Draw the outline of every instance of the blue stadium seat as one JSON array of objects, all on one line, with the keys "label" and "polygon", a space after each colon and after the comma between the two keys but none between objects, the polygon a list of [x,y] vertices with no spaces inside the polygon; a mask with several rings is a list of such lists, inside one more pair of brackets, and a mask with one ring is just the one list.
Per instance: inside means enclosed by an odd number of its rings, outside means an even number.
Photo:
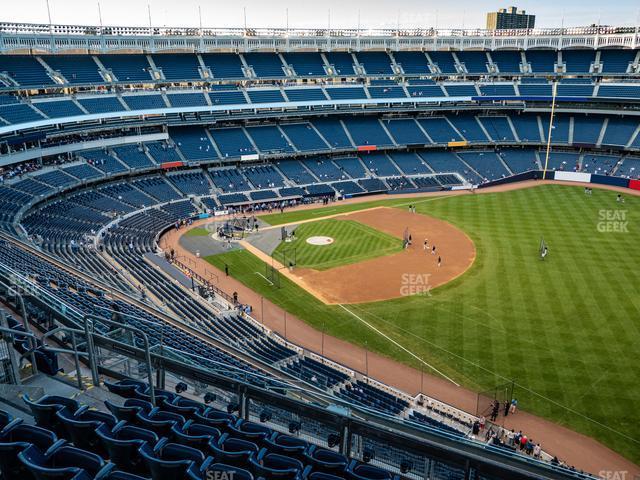
[{"label": "blue stadium seat", "polygon": [[111,414],[95,410],[91,410],[87,407],[80,407],[75,413],[66,407],[56,412],[57,419],[62,425],[66,433],[65,437],[75,445],[97,453],[102,453],[99,447],[99,439],[95,433],[96,429],[103,424],[110,428],[114,428],[118,420]]},{"label": "blue stadium seat", "polygon": [[294,148],[277,127],[270,125],[263,126],[255,126],[245,127],[246,132],[249,134],[258,148],[263,153],[278,153],[293,152]]},{"label": "blue stadium seat", "polygon": [[141,410],[136,413],[135,424],[143,428],[152,431],[161,436],[169,436],[174,425],[183,425],[186,420],[180,415],[163,411],[158,408],[155,408],[149,412],[145,412]]},{"label": "blue stadium seat", "polygon": [[429,51],[428,54],[430,58],[432,63],[437,66],[441,73],[446,74],[456,74],[458,73],[455,60],[450,52],[436,51]]},{"label": "blue stadium seat", "polygon": [[461,114],[457,115],[452,115],[447,117],[451,123],[464,138],[466,140],[470,142],[488,142],[489,140],[480,126],[475,116],[467,114]]},{"label": "blue stadium seat", "polygon": [[450,97],[473,97],[478,96],[478,92],[476,88],[475,84],[471,83],[467,84],[455,83],[447,83],[443,85],[445,89]]},{"label": "blue stadium seat", "polygon": [[281,103],[285,101],[280,90],[274,89],[250,89],[246,91],[252,103]]},{"label": "blue stadium seat", "polygon": [[486,52],[482,51],[459,51],[455,53],[460,63],[464,65],[467,72],[471,74],[484,74],[488,73],[488,60]]},{"label": "blue stadium seat", "polygon": [[569,49],[570,50],[564,49],[562,52],[562,59],[565,65],[565,69],[567,73],[589,73],[591,69],[591,65],[595,60],[595,50],[591,49],[579,49],[575,50]]},{"label": "blue stadium seat", "polygon": [[526,50],[525,54],[527,61],[530,65],[533,73],[554,73],[556,67],[554,67],[558,60],[558,55],[556,50]]},{"label": "blue stadium seat", "polygon": [[352,57],[350,53],[344,52],[326,52],[325,55],[329,64],[332,66],[335,75],[342,76],[353,76],[355,73],[354,66],[354,62]]},{"label": "blue stadium seat", "polygon": [[496,64],[500,73],[511,74],[520,74],[521,70],[520,66],[522,59],[520,51],[504,50],[499,50],[497,51],[491,51],[490,54],[494,64]]},{"label": "blue stadium seat", "polygon": [[242,155],[250,155],[256,153],[255,148],[246,134],[244,129],[239,127],[232,127],[230,128],[211,129],[210,133],[220,152],[224,158],[236,158]]},{"label": "blue stadium seat", "polygon": [[439,143],[446,144],[453,141],[461,141],[462,139],[445,117],[429,117],[427,118],[418,118],[417,121],[426,132],[434,143]]},{"label": "blue stadium seat", "polygon": [[281,78],[286,76],[284,71],[282,62],[277,54],[264,52],[252,52],[250,53],[244,53],[243,55],[248,65],[253,68],[254,71],[259,78]]},{"label": "blue stadium seat", "polygon": [[429,63],[427,58],[423,52],[399,51],[393,53],[396,63],[401,66],[404,73],[409,75],[414,74],[430,74]]},{"label": "blue stadium seat", "polygon": [[201,54],[204,63],[211,71],[215,79],[241,79],[245,77],[242,67],[242,62],[240,58],[237,54],[225,53],[218,53],[214,54]]},{"label": "blue stadium seat", "polygon": [[188,160],[213,160],[218,158],[218,155],[203,127],[193,127],[181,127],[170,130],[170,136],[184,157]]},{"label": "blue stadium seat", "polygon": [[60,410],[66,408],[71,412],[76,412],[79,407],[78,401],[65,397],[52,395],[46,395],[34,402],[26,393],[22,399],[30,409],[37,425],[43,428],[51,430],[59,434],[63,434],[64,430],[56,414]]},{"label": "blue stadium seat", "polygon": [[116,96],[99,95],[95,95],[91,97],[78,98],[78,102],[91,114],[94,114],[125,111],[126,110]]},{"label": "blue stadium seat", "polygon": [[356,460],[351,460],[351,461],[345,470],[347,477],[352,480],[395,480],[399,479],[399,476],[393,475],[387,471],[377,467],[360,462]]},{"label": "blue stadium seat", "polygon": [[327,141],[332,148],[354,148],[348,137],[341,123],[335,119],[328,118],[326,119],[314,119],[312,123],[320,133]]},{"label": "blue stadium seat", "polygon": [[126,54],[112,54],[110,55],[99,55],[97,57],[107,70],[110,70],[117,78],[118,82],[151,82],[152,78],[150,72],[151,67],[144,55]]},{"label": "blue stadium seat", "polygon": [[213,456],[218,462],[243,468],[248,464],[249,458],[258,452],[258,447],[254,442],[229,436],[226,432],[216,441],[212,442],[209,446]]},{"label": "blue stadium seat", "polygon": [[4,105],[0,106],[0,118],[4,119],[7,123],[14,124],[24,123],[42,120],[45,118],[44,116],[27,104],[16,104],[12,105]]},{"label": "blue stadium seat", "polygon": [[70,84],[95,84],[106,83],[99,72],[99,68],[91,55],[51,55],[43,56],[42,59],[55,71],[61,73]]},{"label": "blue stadium seat", "polygon": [[282,455],[296,458],[299,460],[304,461],[305,453],[309,447],[309,443],[301,438],[283,434],[274,431],[271,436],[263,440],[263,443],[268,451]]},{"label": "blue stadium seat", "polygon": [[309,77],[326,76],[326,73],[324,69],[324,63],[320,53],[316,52],[294,52],[290,53],[283,53],[283,56],[287,64],[293,67],[298,77]]},{"label": "blue stadium seat", "polygon": [[157,68],[161,70],[166,80],[180,81],[189,80],[200,80],[201,78],[199,67],[199,63],[196,55],[188,54],[170,54],[165,53],[150,56]]},{"label": "blue stadium seat", "polygon": [[172,107],[191,107],[206,106],[208,105],[205,97],[203,93],[197,92],[189,92],[185,93],[168,93],[167,96]]},{"label": "blue stadium seat", "polygon": [[309,123],[298,123],[294,124],[285,124],[281,125],[281,128],[296,148],[300,151],[310,151],[327,150],[329,147],[321,137],[317,133]]},{"label": "blue stadium seat", "polygon": [[123,95],[122,97],[125,102],[130,108],[132,110],[139,110],[162,109],[167,107],[161,95],[157,94],[135,94],[133,95]]},{"label": "blue stadium seat", "polygon": [[330,474],[341,476],[350,461],[343,455],[335,451],[319,447],[316,445],[310,445],[304,455],[306,462],[313,467],[314,471],[324,472]]},{"label": "blue stadium seat", "polygon": [[636,51],[631,49],[600,49],[600,61],[602,65],[602,72],[609,74],[623,74],[628,72],[630,65],[634,62],[636,55]]},{"label": "blue stadium seat", "polygon": [[326,87],[325,90],[330,99],[335,100],[347,100],[368,99],[367,95],[363,87],[357,87],[346,86],[342,87]]},{"label": "blue stadium seat", "polygon": [[508,119],[506,116],[479,116],[478,119],[494,142],[515,142],[515,138]]},{"label": "blue stadium seat", "polygon": [[245,420],[239,419],[235,425],[229,425],[228,430],[229,434],[237,438],[239,438],[256,443],[260,443],[269,436],[271,435],[272,431],[266,426]]},{"label": "blue stadium seat", "polygon": [[208,451],[208,446],[210,442],[218,440],[222,433],[216,428],[211,426],[195,423],[191,419],[182,426],[174,425],[172,432],[172,438],[176,443],[200,450],[205,453]]},{"label": "blue stadium seat", "polygon": [[328,100],[321,88],[303,87],[305,88],[286,88],[285,93],[290,102],[294,102],[323,101]]},{"label": "blue stadium seat", "polygon": [[281,479],[300,479],[304,468],[303,464],[297,459],[274,453],[270,453],[264,448],[255,456],[250,457],[249,462],[255,476],[261,478],[268,480]]},{"label": "blue stadium seat", "polygon": [[2,478],[22,478],[29,475],[24,470],[24,466],[18,459],[18,454],[26,448],[33,445],[41,451],[46,451],[58,442],[58,437],[51,431],[41,427],[23,424],[20,420],[4,426],[0,432],[0,472],[5,476]]},{"label": "blue stadium seat", "polygon": [[152,480],[183,480],[188,469],[194,464],[200,468],[205,461],[205,455],[198,450],[183,445],[171,443],[166,438],[161,440],[153,447],[147,443],[144,443],[139,450],[141,456],[148,467]]},{"label": "blue stadium seat", "polygon": [[431,143],[420,128],[413,119],[382,119],[383,124],[391,134],[397,143],[400,145],[407,144],[405,145],[429,144]]},{"label": "blue stadium seat", "polygon": [[393,145],[393,142],[383,128],[377,118],[361,117],[344,118],[344,124],[349,131],[353,140],[357,145],[362,146],[370,145],[383,146]]},{"label": "blue stadium seat", "polygon": [[119,468],[133,473],[146,474],[146,467],[139,453],[139,449],[144,444],[157,445],[159,438],[154,432],[133,425],[129,425],[125,422],[120,422],[111,429],[105,424],[100,425],[95,432],[108,456],[109,460]]},{"label": "blue stadium seat", "polygon": [[358,61],[365,69],[367,75],[393,75],[394,73],[391,64],[391,59],[386,52],[372,51],[367,52],[359,52],[355,54]]},{"label": "blue stadium seat", "polygon": [[43,453],[35,445],[31,445],[18,454],[18,458],[30,472],[36,480],[91,480],[97,477],[106,476],[107,472],[113,469],[113,464],[106,463],[98,455],[70,446],[58,444]]},{"label": "blue stadium seat", "polygon": [[26,87],[35,87],[51,85],[55,83],[46,70],[37,60],[36,56],[18,55],[0,55],[0,71],[5,73],[20,85]]},{"label": "blue stadium seat", "polygon": [[81,109],[70,100],[62,100],[58,101],[52,101],[34,102],[33,106],[39,110],[45,115],[50,118],[56,118],[85,115],[84,114]]}]

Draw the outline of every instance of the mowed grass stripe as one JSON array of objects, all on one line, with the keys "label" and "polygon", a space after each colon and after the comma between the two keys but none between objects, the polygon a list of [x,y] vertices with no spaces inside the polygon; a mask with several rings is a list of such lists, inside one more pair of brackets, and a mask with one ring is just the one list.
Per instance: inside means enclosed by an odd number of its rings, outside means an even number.
[{"label": "mowed grass stripe", "polygon": [[[509,192],[451,197],[422,203],[415,201],[419,212],[449,221],[466,232],[476,244],[477,258],[468,273],[433,291],[431,297],[411,297],[363,305],[350,305],[349,309],[458,382],[478,390],[486,390],[512,379],[518,383],[516,394],[523,408],[594,437],[640,464],[640,446],[633,438],[640,420],[640,364],[637,360],[640,330],[640,198],[627,196],[625,205],[615,202],[616,192],[595,190],[592,196],[585,196],[582,188],[551,185]],[[283,290],[274,290],[254,272],[251,287],[259,288],[290,311],[315,327],[361,346],[366,342],[369,348],[420,369],[419,363],[372,332],[362,329],[362,324],[330,306],[322,305],[296,286],[283,282]],[[600,211],[619,212],[626,209],[629,233],[602,233],[597,230]],[[551,251],[546,261],[538,259],[539,237],[543,236]],[[251,264],[252,273],[265,266],[254,258]],[[557,402],[576,412],[557,406]]]},{"label": "mowed grass stripe", "polygon": [[[352,220],[344,220],[328,219],[300,225],[295,229],[296,239],[292,242],[282,242],[274,251],[273,256],[276,260],[283,261],[286,255],[287,263],[295,251],[296,263],[298,267],[325,270],[339,266],[356,263],[369,259],[396,253],[402,251],[402,240]],[[334,239],[334,243],[327,245],[311,245],[305,240],[314,236],[327,236]]]}]

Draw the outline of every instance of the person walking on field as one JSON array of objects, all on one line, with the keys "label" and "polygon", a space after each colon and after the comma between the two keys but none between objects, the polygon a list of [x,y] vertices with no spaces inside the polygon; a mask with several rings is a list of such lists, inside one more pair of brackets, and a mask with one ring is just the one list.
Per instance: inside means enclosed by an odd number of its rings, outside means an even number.
[{"label": "person walking on field", "polygon": [[510,412],[512,415],[516,413],[518,403],[517,399],[513,398],[511,402]]},{"label": "person walking on field", "polygon": [[432,255],[435,255],[436,251],[436,247],[434,244],[432,247],[432,252],[431,250]]},{"label": "person walking on field", "polygon": [[440,267],[441,265],[441,261],[442,263],[441,255],[440,257],[439,255],[438,260],[437,266]]},{"label": "person walking on field", "polygon": [[423,248],[426,252],[428,249],[428,239],[426,239],[424,241]]}]

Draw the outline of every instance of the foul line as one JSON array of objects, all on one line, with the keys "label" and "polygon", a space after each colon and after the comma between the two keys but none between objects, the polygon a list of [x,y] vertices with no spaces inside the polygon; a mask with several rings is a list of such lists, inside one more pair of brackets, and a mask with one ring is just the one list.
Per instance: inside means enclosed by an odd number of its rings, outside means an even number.
[{"label": "foul line", "polygon": [[436,368],[428,363],[418,356],[378,329],[374,326],[366,321],[356,314],[348,309],[342,304],[337,304],[348,313],[374,331],[391,342],[398,347],[410,355],[423,364],[437,373],[444,378],[458,387],[461,387],[458,383]]},{"label": "foul line", "polygon": [[259,272],[253,272],[256,274],[262,277],[263,278],[269,283],[273,286],[275,284],[266,277]]}]

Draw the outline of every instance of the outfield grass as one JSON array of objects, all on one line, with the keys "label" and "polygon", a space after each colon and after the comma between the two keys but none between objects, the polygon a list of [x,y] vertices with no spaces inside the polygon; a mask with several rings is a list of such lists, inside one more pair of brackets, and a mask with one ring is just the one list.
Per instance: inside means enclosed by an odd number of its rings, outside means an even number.
[{"label": "outfield grass", "polygon": [[288,223],[293,223],[314,218],[318,218],[347,213],[380,206],[407,206],[411,204],[426,203],[435,200],[440,197],[429,197],[425,198],[388,198],[379,200],[357,203],[350,203],[344,204],[336,203],[326,207],[321,207],[309,209],[287,211],[281,214],[277,213],[261,215],[260,219],[271,225],[280,225]]},{"label": "outfield grass", "polygon": [[[516,395],[522,408],[592,436],[639,464],[640,446],[635,434],[640,421],[640,363],[638,359],[640,336],[640,198],[628,196],[625,205],[617,204],[614,192],[594,190],[592,196],[585,196],[581,188],[552,185],[501,193],[450,197],[417,204],[419,212],[449,221],[464,230],[476,244],[477,259],[467,274],[433,291],[431,297],[412,297],[349,307],[354,312],[429,363],[471,389],[484,390],[513,379],[517,382]],[[317,328],[325,328],[327,332],[417,367],[416,361],[362,324],[339,307],[324,305],[283,277],[280,291],[272,288],[254,272],[265,269],[260,261],[243,250],[208,259],[214,264],[230,263],[233,276]],[[628,233],[598,232],[598,223],[607,217],[618,220],[625,209]],[[549,246],[549,257],[542,262],[537,255],[541,235]],[[290,214],[286,217],[271,216],[270,222],[289,221]],[[296,212],[298,222],[314,211]]]},{"label": "outfield grass", "polygon": [[[338,266],[360,262],[369,259],[396,253],[402,251],[402,240],[355,221],[328,219],[299,225],[295,231],[295,240],[291,242],[281,242],[272,255],[277,260],[288,257],[295,248],[296,265],[301,268],[310,268],[318,270],[327,270]],[[312,236],[327,236],[333,238],[334,242],[328,245],[311,245],[305,241]]]},{"label": "outfield grass", "polygon": [[206,228],[202,227],[199,227],[188,230],[185,236],[189,237],[206,236],[210,235],[210,233]]}]

